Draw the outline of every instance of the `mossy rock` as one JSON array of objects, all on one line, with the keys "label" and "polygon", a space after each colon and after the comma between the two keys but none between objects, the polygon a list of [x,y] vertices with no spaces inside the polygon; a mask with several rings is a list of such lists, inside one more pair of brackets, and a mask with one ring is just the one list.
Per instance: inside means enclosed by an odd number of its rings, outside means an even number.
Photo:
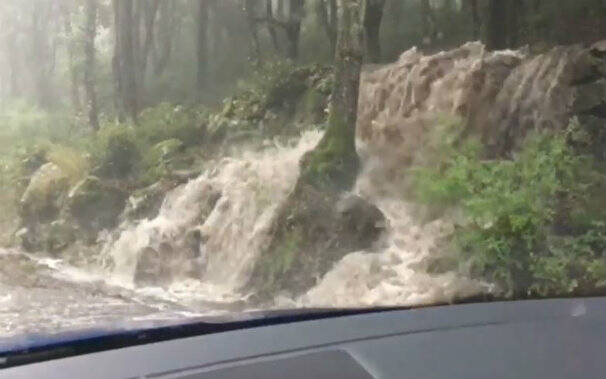
[{"label": "mossy rock", "polygon": [[261,299],[267,299],[276,294],[285,291],[295,296],[303,293],[316,284],[316,278],[324,274],[339,260],[351,252],[370,248],[384,230],[385,221],[383,215],[377,208],[358,196],[332,191],[320,191],[310,185],[298,187],[286,203],[280,216],[274,224],[275,229],[269,248],[263,252],[254,269],[251,281],[252,287],[256,289]]},{"label": "mossy rock", "polygon": [[55,163],[46,163],[37,170],[32,177],[25,191],[20,200],[20,215],[26,225],[34,223],[41,223],[50,222],[57,217],[62,207],[67,192],[69,187],[69,177]]},{"label": "mossy rock", "polygon": [[86,237],[94,238],[100,230],[116,227],[119,216],[124,209],[127,197],[126,193],[118,188],[107,184],[97,177],[89,176],[78,183],[70,192],[66,202],[66,211],[71,219],[75,222]]}]

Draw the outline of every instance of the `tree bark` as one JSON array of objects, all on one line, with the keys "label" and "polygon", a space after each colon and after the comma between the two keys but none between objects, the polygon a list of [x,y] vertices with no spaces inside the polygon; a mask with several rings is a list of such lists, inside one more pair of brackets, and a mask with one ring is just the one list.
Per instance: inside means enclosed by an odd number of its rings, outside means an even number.
[{"label": "tree bark", "polygon": [[167,67],[172,55],[172,51],[173,41],[178,22],[175,15],[176,5],[176,1],[160,1],[158,23],[159,25],[157,35],[158,46],[154,49],[154,75],[161,75]]},{"label": "tree bark", "polygon": [[479,14],[478,0],[468,0],[469,9],[471,14],[472,22],[472,35],[474,40],[479,40],[481,37],[481,20]]},{"label": "tree bark", "polygon": [[385,3],[385,0],[366,0],[367,2],[364,19],[365,41],[365,47],[366,57],[369,62],[374,63],[380,62],[381,58],[380,31],[381,23],[383,16],[383,11]]},{"label": "tree bark", "polygon": [[320,25],[325,32],[329,40],[331,57],[335,57],[337,34],[337,21],[336,0],[318,0],[316,4],[316,12]]},{"label": "tree bark", "polygon": [[520,41],[520,29],[522,25],[520,21],[522,13],[522,0],[508,0],[509,5],[508,14],[508,48],[514,48],[518,46]]},{"label": "tree bark", "polygon": [[204,88],[206,84],[208,73],[208,34],[209,12],[208,6],[209,4],[209,0],[198,0],[197,34],[197,84],[196,89],[198,100],[202,99]]},{"label": "tree bark", "polygon": [[249,27],[249,30],[251,38],[251,58],[253,61],[258,62],[261,60],[261,54],[257,28],[257,22],[255,14],[255,8],[256,0],[244,0],[243,5]]},{"label": "tree bark", "polygon": [[[360,76],[364,52],[363,23],[365,0],[340,0],[337,52],[335,58],[335,77],[329,114],[329,124],[323,137],[315,149],[305,154],[300,163],[301,172],[296,186],[280,209],[273,225],[267,249],[261,253],[251,276],[250,286],[259,290],[259,298],[270,298],[279,291],[286,290],[295,294],[303,293],[315,283],[314,275],[321,274],[348,252],[366,248],[369,242],[358,238],[363,235],[380,235],[375,231],[367,233],[357,226],[351,228],[351,222],[342,220],[343,196],[353,187],[359,170],[359,160],[355,148],[355,132]],[[275,271],[271,262],[283,262],[287,253],[290,263]],[[376,225],[379,218],[362,222],[366,225]],[[291,248],[295,240],[295,251]],[[377,209],[374,214],[381,214]]]},{"label": "tree bark", "polygon": [[508,40],[507,31],[507,5],[506,0],[489,0],[488,13],[488,19],[486,41],[486,45],[489,50],[499,50],[506,49]]},{"label": "tree bark", "polygon": [[70,77],[70,95],[72,106],[76,112],[79,112],[81,108],[81,103],[78,76],[76,64],[76,43],[71,20],[71,13],[69,8],[65,2],[62,5],[62,11],[64,22],[64,29],[67,39],[66,43],[68,56],[68,62]]},{"label": "tree bark", "polygon": [[17,50],[15,42],[16,33],[12,33],[7,35],[5,39],[6,41],[7,54],[8,56],[7,58],[10,72],[9,73],[9,90],[8,94],[12,97],[16,97],[20,95],[20,91],[18,79],[18,67]]},{"label": "tree bark", "polygon": [[324,136],[316,148],[305,156],[302,162],[300,182],[303,181],[314,186],[326,186],[338,190],[346,190],[351,188],[355,182],[359,168],[359,160],[355,147],[355,130],[357,118],[358,98],[361,69],[364,55],[363,22],[366,4],[366,0],[339,0],[339,21],[337,47],[335,59],[335,75],[329,112],[328,127]]},{"label": "tree bark", "polygon": [[123,80],[120,60],[121,36],[120,14],[121,10],[119,3],[122,0],[112,0],[112,3],[114,15],[114,34],[115,32],[114,48],[112,60],[113,83],[114,89],[114,96],[113,96],[115,111],[117,115],[119,122],[123,122],[125,118],[125,106],[122,100],[123,98]]},{"label": "tree bark", "polygon": [[90,126],[95,130],[99,129],[98,113],[97,100],[95,88],[95,41],[97,30],[97,0],[86,0],[86,18],[85,41],[85,65],[84,76],[85,88],[87,100],[87,108]]},{"label": "tree bark", "polygon": [[36,88],[35,96],[37,100],[38,105],[43,108],[49,108],[54,102],[51,93],[51,84],[49,79],[52,71],[53,62],[52,51],[48,40],[49,32],[49,23],[52,18],[51,15],[53,4],[45,1],[38,0],[32,4],[33,8],[31,16],[30,35],[32,39],[32,47],[31,54],[32,70]]},{"label": "tree bark", "polygon": [[269,32],[273,47],[276,52],[280,52],[280,49],[277,32],[273,20],[274,20],[272,0],[266,0],[266,16],[268,20],[267,24],[268,32]]},{"label": "tree bark", "polygon": [[429,0],[421,0],[421,11],[422,21],[423,31],[422,29],[423,37],[423,42],[425,45],[429,45],[435,42],[437,35],[437,26],[434,14]]},{"label": "tree bark", "polygon": [[133,6],[134,0],[113,0],[116,22],[117,44],[115,52],[113,65],[117,75],[118,88],[120,89],[121,99],[123,107],[132,120],[136,123],[138,118],[139,105],[137,79],[137,75],[135,67],[134,35],[133,24]]},{"label": "tree bark", "polygon": [[158,11],[160,0],[148,0],[144,8],[144,40],[140,58],[141,76],[141,83],[145,82],[149,57],[154,40],[154,32],[155,22]]},{"label": "tree bark", "polygon": [[301,25],[304,15],[304,0],[290,0],[289,15],[286,27],[286,34],[288,41],[287,56],[294,61],[297,60],[299,52],[299,43],[300,39]]}]

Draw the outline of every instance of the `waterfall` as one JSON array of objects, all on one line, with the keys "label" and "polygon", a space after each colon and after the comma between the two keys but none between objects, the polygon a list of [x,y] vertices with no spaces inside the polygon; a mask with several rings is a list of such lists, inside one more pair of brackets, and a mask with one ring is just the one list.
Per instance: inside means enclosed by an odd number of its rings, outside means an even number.
[{"label": "waterfall", "polygon": [[[288,145],[277,145],[258,151],[242,151],[239,155],[222,159],[215,167],[188,183],[169,192],[163,203],[158,216],[153,219],[123,226],[117,238],[107,242],[102,254],[112,261],[111,276],[121,284],[132,287],[135,281],[137,267],[145,257],[145,252],[151,249],[156,253],[161,265],[169,268],[170,288],[176,293],[204,296],[210,301],[221,301],[234,298],[235,294],[247,281],[259,252],[268,242],[268,233],[278,209],[294,186],[298,177],[300,157],[314,147],[322,135],[317,131],[305,132],[298,142]],[[193,230],[200,236],[193,249],[199,252],[199,257],[188,255],[192,245],[186,238]],[[203,260],[202,268],[192,276],[187,267],[194,260]]]}]

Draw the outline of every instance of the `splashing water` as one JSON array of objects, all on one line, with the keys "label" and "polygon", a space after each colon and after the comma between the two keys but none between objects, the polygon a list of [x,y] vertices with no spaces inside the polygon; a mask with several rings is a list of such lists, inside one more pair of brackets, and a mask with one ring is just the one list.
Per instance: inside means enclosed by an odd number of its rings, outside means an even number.
[{"label": "splashing water", "polygon": [[318,284],[295,302],[296,306],[327,307],[354,307],[423,305],[450,302],[457,297],[467,297],[492,290],[488,284],[469,279],[456,272],[437,274],[428,273],[429,264],[433,258],[439,258],[442,253],[438,244],[439,240],[452,232],[452,224],[445,220],[437,220],[425,225],[418,224],[411,216],[410,205],[398,198],[383,197],[375,200],[375,204],[384,214],[390,225],[382,247],[376,251],[362,251],[349,254],[336,264],[321,280]]},{"label": "splashing water", "polygon": [[[243,152],[241,156],[223,159],[217,166],[189,183],[170,192],[166,197],[157,217],[151,220],[145,220],[136,225],[126,225],[116,240],[107,243],[102,253],[113,261],[112,276],[122,285],[132,287],[135,280],[137,265],[146,247],[170,251],[161,257],[163,264],[184,265],[176,250],[183,249],[188,231],[197,230],[202,237],[198,247],[206,264],[199,277],[175,277],[169,289],[171,295],[180,298],[193,296],[211,301],[233,301],[239,298],[237,291],[247,281],[258,253],[268,242],[268,234],[277,210],[294,186],[298,177],[299,160],[304,153],[314,147],[321,137],[320,131],[305,132],[295,146],[277,145],[259,152]],[[175,251],[166,248],[167,244],[173,247]]]}]

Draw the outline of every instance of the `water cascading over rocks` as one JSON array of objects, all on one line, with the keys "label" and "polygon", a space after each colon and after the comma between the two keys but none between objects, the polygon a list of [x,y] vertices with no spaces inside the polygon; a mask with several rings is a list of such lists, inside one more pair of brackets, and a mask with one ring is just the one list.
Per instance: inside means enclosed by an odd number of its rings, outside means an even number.
[{"label": "water cascading over rocks", "polygon": [[[353,238],[334,250],[335,239],[323,247],[314,241],[316,249],[312,254],[304,248],[306,235],[294,233],[281,248],[280,260],[263,261],[263,253],[271,243],[271,231],[299,176],[299,160],[320,141],[321,132],[305,132],[298,143],[265,147],[252,152],[242,148],[240,153],[208,165],[209,169],[197,178],[168,192],[160,209],[151,219],[128,221],[108,235],[100,255],[105,265],[100,275],[112,284],[133,289],[137,293],[167,296],[171,303],[201,312],[211,311],[219,304],[241,303],[267,284],[253,279],[256,270],[261,266],[270,273],[288,273],[287,267],[297,261],[314,263],[296,266],[300,272],[273,286],[268,304],[278,307],[309,306],[337,306],[414,305],[446,302],[492,292],[493,285],[474,279],[459,271],[434,272],[430,265],[445,254],[442,241],[453,232],[453,221],[445,217],[428,222],[418,219],[402,190],[406,169],[422,158],[421,151],[430,131],[446,116],[462,119],[468,133],[480,136],[492,158],[508,158],[531,129],[563,130],[572,117],[578,117],[593,134],[595,156],[603,162],[606,118],[606,50],[600,44],[588,49],[580,46],[558,47],[537,56],[524,51],[486,52],[480,43],[470,43],[454,50],[427,56],[415,49],[405,52],[397,62],[364,73],[361,82],[357,132],[357,148],[362,168],[352,191],[338,198],[340,212],[327,216],[312,212],[306,221],[312,225],[336,224]],[[355,231],[374,231],[357,241]],[[34,204],[25,196],[24,209],[33,209]],[[77,276],[83,279],[89,267],[83,267]],[[64,269],[58,266],[56,274],[63,279]],[[293,278],[293,287],[281,286]],[[310,256],[324,259],[311,261]]]},{"label": "water cascading over rocks", "polygon": [[443,116],[454,116],[462,118],[470,133],[477,133],[485,144],[489,153],[496,158],[505,156],[518,146],[530,130],[563,130],[574,115],[596,123],[602,122],[606,116],[604,109],[606,102],[606,61],[600,43],[588,48],[578,45],[557,47],[536,56],[524,50],[487,52],[480,42],[472,42],[453,50],[432,55],[426,55],[414,48],[402,54],[397,62],[362,75],[357,131],[359,152],[364,160],[380,159],[386,171],[408,166],[414,162],[420,149],[426,141],[427,133]]}]

